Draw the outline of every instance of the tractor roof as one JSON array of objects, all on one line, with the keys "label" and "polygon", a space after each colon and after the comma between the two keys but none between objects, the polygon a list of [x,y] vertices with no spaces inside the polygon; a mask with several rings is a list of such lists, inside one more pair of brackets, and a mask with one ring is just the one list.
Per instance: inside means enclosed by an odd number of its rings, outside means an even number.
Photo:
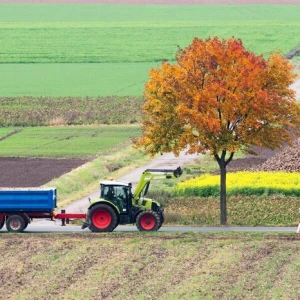
[{"label": "tractor roof", "polygon": [[112,186],[129,186],[129,182],[121,181],[117,181],[109,180],[111,181],[106,180],[108,181],[101,181],[100,183],[101,185]]}]

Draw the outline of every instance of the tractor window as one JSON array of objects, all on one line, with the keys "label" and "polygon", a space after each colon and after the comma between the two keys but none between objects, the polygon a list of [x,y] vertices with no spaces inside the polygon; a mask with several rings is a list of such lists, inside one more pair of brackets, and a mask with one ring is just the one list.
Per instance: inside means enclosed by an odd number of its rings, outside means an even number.
[{"label": "tractor window", "polygon": [[112,202],[119,207],[121,213],[127,211],[128,206],[129,194],[129,190],[127,186],[102,186],[101,193],[101,198]]}]

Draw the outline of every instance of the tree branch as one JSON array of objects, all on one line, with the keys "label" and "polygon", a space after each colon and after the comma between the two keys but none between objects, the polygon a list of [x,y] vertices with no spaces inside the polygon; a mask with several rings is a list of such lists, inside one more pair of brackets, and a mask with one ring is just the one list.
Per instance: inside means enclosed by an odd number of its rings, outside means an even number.
[{"label": "tree branch", "polygon": [[235,153],[236,152],[231,152],[230,156],[229,157],[225,162],[225,166],[227,166],[233,158],[233,157]]}]

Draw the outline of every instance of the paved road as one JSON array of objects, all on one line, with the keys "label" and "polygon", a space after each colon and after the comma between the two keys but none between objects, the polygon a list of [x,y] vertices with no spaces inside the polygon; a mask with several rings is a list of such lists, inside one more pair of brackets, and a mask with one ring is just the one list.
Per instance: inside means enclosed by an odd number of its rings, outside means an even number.
[{"label": "paved road", "polygon": [[296,99],[300,100],[300,80],[299,78],[296,82],[295,80],[295,83],[291,85],[291,88],[295,90],[296,94]]},{"label": "paved road", "polygon": [[[188,227],[180,226],[176,227],[166,226],[162,226],[159,231],[162,232],[183,233],[192,232],[214,233],[219,232],[264,232],[269,233],[273,232],[284,233],[296,233],[297,227]],[[55,222],[44,220],[46,221],[41,221],[30,224],[24,232],[31,233],[31,232],[44,233],[51,233],[55,232],[62,233],[90,233],[89,229],[85,229],[83,230],[78,226],[73,225],[61,226],[61,223],[57,221]],[[114,230],[117,232],[139,232],[135,226],[129,225],[124,226],[120,225]],[[0,232],[7,232],[5,226]]]}]

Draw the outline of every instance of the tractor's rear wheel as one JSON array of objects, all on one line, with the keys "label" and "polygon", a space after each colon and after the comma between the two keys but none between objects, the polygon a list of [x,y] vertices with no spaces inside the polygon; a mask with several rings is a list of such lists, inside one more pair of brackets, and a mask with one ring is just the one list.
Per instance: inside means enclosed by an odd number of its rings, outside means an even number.
[{"label": "tractor's rear wheel", "polygon": [[118,223],[118,218],[116,213],[114,209],[108,205],[102,204],[98,204],[90,209],[90,216],[91,222],[89,226],[89,229],[93,232],[110,232],[114,230],[117,227]]},{"label": "tractor's rear wheel", "polygon": [[9,217],[8,217],[6,221],[6,226],[8,231],[11,232],[22,232],[25,228],[26,225],[24,220],[22,216],[17,215],[13,215]]},{"label": "tractor's rear wheel", "polygon": [[136,221],[136,225],[139,231],[157,231],[161,226],[161,221],[159,216],[156,212],[152,211],[142,211],[137,217]]}]

